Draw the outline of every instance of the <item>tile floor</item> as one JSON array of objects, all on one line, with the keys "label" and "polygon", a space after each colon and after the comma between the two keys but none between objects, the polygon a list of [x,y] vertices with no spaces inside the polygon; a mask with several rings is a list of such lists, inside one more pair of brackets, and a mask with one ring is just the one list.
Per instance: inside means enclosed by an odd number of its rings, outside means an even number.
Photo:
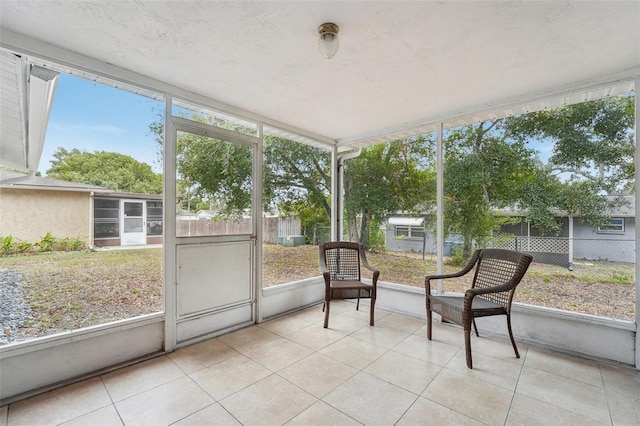
[{"label": "tile floor", "polygon": [[516,360],[508,341],[490,337],[473,338],[474,370],[466,369],[462,331],[452,326],[435,324],[433,342],[426,341],[425,320],[377,310],[375,327],[368,327],[367,309],[356,311],[352,302],[333,302],[329,329],[323,329],[321,305],[203,342],[166,355],[0,408],[0,426],[29,425],[309,425],[442,425],[446,424],[463,425],[640,425],[640,372],[526,346],[520,345],[521,358]]}]

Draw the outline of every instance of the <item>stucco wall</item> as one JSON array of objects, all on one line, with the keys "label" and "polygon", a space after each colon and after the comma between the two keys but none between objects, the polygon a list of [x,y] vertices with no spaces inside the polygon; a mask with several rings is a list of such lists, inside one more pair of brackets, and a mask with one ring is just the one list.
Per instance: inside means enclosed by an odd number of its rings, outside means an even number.
[{"label": "stucco wall", "polygon": [[1,188],[0,193],[0,236],[11,236],[20,240],[30,242],[40,241],[49,231],[55,238],[79,238],[85,241],[89,241],[91,230],[91,208],[90,193],[86,192],[49,191],[39,190],[9,189]]}]

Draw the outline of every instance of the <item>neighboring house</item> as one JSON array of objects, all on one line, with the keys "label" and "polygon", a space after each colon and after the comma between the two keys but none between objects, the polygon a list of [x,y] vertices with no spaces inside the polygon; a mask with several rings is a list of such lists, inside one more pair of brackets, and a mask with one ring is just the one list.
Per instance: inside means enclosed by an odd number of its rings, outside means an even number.
[{"label": "neighboring house", "polygon": [[[520,250],[533,254],[536,262],[569,266],[577,260],[604,260],[622,262],[635,262],[635,210],[632,196],[626,196],[627,204],[612,213],[607,226],[595,228],[588,224],[580,222],[580,218],[569,218],[566,214],[558,213],[556,219],[561,225],[561,232],[559,236],[542,236],[539,230],[532,227],[525,221],[522,212],[506,209],[497,211],[499,215],[520,218],[519,223],[503,226],[501,232],[510,235],[514,238],[497,240],[492,244],[493,246]],[[436,247],[435,237],[432,228],[424,226],[425,218],[397,216],[389,219],[386,229],[386,247],[393,251],[409,251],[429,253],[435,253]],[[461,242],[459,236],[449,236],[444,244],[444,254],[449,255],[453,246]]]},{"label": "neighboring house", "polygon": [[[419,217],[398,216],[389,218],[385,232],[386,248],[393,251],[405,251],[436,254],[436,238],[432,228],[427,225],[425,226],[426,217]],[[461,239],[457,235],[452,235],[447,237],[444,243],[444,256],[450,256],[453,246],[460,243]]]},{"label": "neighboring house", "polygon": [[98,247],[111,246],[135,246],[159,244],[163,244],[163,208],[162,195],[112,192],[108,194],[96,195],[94,201],[94,245]]},{"label": "neighboring house", "polygon": [[9,236],[26,242],[37,242],[48,233],[57,238],[77,238],[85,241],[91,246],[113,246],[158,244],[162,243],[163,224],[161,195],[120,193],[101,187],[8,171],[0,169],[0,236]]}]

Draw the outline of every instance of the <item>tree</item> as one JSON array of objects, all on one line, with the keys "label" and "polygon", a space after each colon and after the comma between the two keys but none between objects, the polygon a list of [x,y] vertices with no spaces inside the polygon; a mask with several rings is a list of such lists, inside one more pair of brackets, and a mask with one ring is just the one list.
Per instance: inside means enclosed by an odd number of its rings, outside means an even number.
[{"label": "tree", "polygon": [[510,118],[505,121],[506,136],[525,141],[543,140],[553,145],[553,152],[543,169],[547,172],[546,181],[537,188],[529,186],[524,193],[523,206],[529,210],[527,220],[543,229],[558,229],[559,225],[550,217],[552,208],[566,212],[569,217],[574,217],[595,227],[605,224],[609,213],[624,203],[616,194],[632,191],[635,174],[633,129],[634,123],[634,96],[619,96],[571,105]]},{"label": "tree", "polygon": [[264,202],[266,210],[276,206],[281,212],[294,212],[299,216],[304,227],[329,224],[331,213],[329,198],[331,185],[331,155],[329,151],[277,137],[267,135],[264,139]]},{"label": "tree", "polygon": [[[555,218],[558,210],[594,226],[605,224],[608,215],[623,201],[609,196],[633,187],[634,148],[632,128],[634,117],[632,96],[621,97],[588,102],[500,120],[489,121],[453,130],[446,141],[445,172],[445,221],[447,233],[456,232],[463,236],[465,253],[470,253],[472,241],[480,241],[507,220],[494,215],[495,208],[516,207],[525,213],[525,219],[544,234],[557,234],[561,229]],[[553,152],[547,163],[543,163],[533,149],[529,148],[536,140],[554,144]]]},{"label": "tree", "polygon": [[99,151],[92,153],[74,148],[70,151],[60,147],[54,153],[51,168],[46,171],[48,177],[62,180],[100,186],[122,192],[153,194],[162,194],[162,176],[153,172],[152,168],[148,164],[140,162],[129,156],[114,152]]},{"label": "tree", "polygon": [[251,207],[253,183],[252,174],[252,151],[250,147],[204,136],[188,133],[179,133],[177,144],[177,166],[179,178],[178,186],[182,193],[191,197],[195,196],[201,202],[206,199],[210,206],[222,216],[229,217],[240,217],[245,210]]},{"label": "tree", "polygon": [[422,213],[435,203],[435,169],[433,163],[433,141],[424,136],[419,136],[364,148],[359,156],[345,162],[344,193],[346,219],[350,240],[357,241],[369,248],[370,232],[386,222],[388,216],[399,211]]},{"label": "tree", "polygon": [[552,154],[546,166],[552,174],[568,176],[571,180],[590,180],[608,194],[631,190],[634,177],[634,162],[635,146],[633,138],[634,116],[634,96],[620,96],[610,98],[579,103],[510,118],[505,121],[506,136],[524,140],[545,140],[554,144]]},{"label": "tree", "polygon": [[516,205],[520,199],[521,189],[528,183],[534,183],[536,174],[536,165],[533,159],[533,151],[527,148],[523,142],[509,142],[497,131],[502,120],[496,120],[454,129],[445,140],[444,191],[445,232],[460,234],[463,238],[463,254],[469,256],[474,241],[480,241],[510,219],[494,215],[495,209]]}]

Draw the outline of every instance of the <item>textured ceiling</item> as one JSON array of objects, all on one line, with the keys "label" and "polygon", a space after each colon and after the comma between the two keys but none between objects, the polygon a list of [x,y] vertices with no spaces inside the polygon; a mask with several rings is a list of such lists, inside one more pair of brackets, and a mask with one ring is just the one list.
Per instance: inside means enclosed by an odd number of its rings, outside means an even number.
[{"label": "textured ceiling", "polygon": [[[262,116],[344,143],[374,140],[382,135],[437,122],[505,103],[525,102],[581,82],[598,81],[610,75],[636,75],[640,69],[640,1],[467,2],[395,1],[238,1],[228,2],[206,1],[1,1],[0,6],[0,27],[202,95]],[[340,50],[332,60],[325,60],[317,50],[317,26],[328,21],[340,25]]]}]

